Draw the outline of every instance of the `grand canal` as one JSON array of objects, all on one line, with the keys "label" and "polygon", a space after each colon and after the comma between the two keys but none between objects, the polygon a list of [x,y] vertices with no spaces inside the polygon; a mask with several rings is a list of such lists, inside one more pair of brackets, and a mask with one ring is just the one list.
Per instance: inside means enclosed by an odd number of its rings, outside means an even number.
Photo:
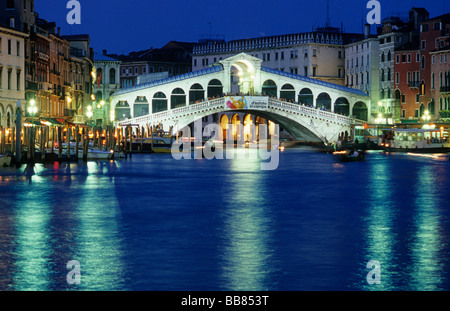
[{"label": "grand canal", "polygon": [[[0,290],[305,290],[450,290],[450,164],[447,155],[424,157],[401,154],[369,153],[364,162],[338,163],[331,155],[319,153],[310,147],[298,147],[281,152],[278,170],[261,171],[259,160],[175,160],[169,155],[134,155],[132,159],[105,162],[38,164],[32,170],[27,167],[0,169]],[[67,284],[67,264],[70,260],[79,261],[81,269],[81,284]],[[368,284],[366,277],[370,270],[366,266],[371,259],[380,262],[381,284]]]}]

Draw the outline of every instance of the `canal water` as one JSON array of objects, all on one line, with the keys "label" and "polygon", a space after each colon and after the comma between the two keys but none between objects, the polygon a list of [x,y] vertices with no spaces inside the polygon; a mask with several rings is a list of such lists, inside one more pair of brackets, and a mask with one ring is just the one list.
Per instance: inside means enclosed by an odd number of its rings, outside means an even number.
[{"label": "canal water", "polygon": [[[424,157],[400,154],[369,153],[365,162],[339,163],[329,154],[319,153],[310,147],[299,147],[281,152],[278,170],[261,171],[259,160],[175,160],[169,155],[133,155],[132,159],[107,162],[36,165],[33,170],[10,168],[0,170],[0,290],[268,290],[272,291],[329,290],[450,290],[450,164],[447,155]],[[66,264],[73,259],[80,264],[81,284],[68,284],[66,275],[72,271]],[[367,276],[375,270],[374,279],[379,275],[381,284],[369,284]],[[374,266],[366,267],[369,261],[379,262],[379,270]]]}]

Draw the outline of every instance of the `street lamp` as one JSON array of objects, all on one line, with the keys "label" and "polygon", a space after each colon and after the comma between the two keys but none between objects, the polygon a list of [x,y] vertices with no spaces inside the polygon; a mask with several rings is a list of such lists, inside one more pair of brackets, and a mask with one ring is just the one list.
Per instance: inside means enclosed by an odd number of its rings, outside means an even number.
[{"label": "street lamp", "polygon": [[28,110],[29,114],[33,116],[34,115],[37,113],[37,107],[35,105],[35,100],[33,99],[31,100],[30,101],[30,106],[29,104]]},{"label": "street lamp", "polygon": [[[378,113],[378,117],[375,121],[377,124],[377,140],[379,144],[379,136],[380,138],[379,131],[379,126],[383,119],[383,117],[382,113]],[[379,105],[381,104],[380,102]]]},{"label": "street lamp", "polygon": [[27,110],[29,114],[32,118],[32,121],[34,127],[34,116],[37,114],[38,110],[35,104],[35,100],[33,99],[31,99],[29,104],[30,104]]},{"label": "street lamp", "polygon": [[90,119],[94,116],[93,115],[92,106],[88,106],[87,108],[87,112],[86,114],[89,120]]},{"label": "street lamp", "polygon": [[431,118],[430,114],[429,116],[429,111],[427,110],[425,110],[424,115],[422,117],[423,121],[428,123],[428,122]]}]

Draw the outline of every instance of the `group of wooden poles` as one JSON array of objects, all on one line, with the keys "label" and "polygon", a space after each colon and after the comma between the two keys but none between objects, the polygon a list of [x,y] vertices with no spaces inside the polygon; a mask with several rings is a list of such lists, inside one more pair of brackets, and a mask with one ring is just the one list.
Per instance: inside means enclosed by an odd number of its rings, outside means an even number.
[{"label": "group of wooden poles", "polygon": [[[4,128],[0,127],[0,155],[13,155],[17,164],[44,162],[67,161],[76,161],[80,160],[87,161],[89,149],[93,149],[118,152],[125,157],[131,156],[133,152],[143,152],[143,148],[144,138],[153,138],[154,132],[162,129],[157,126],[137,127],[129,126],[116,127],[112,126],[107,126],[103,128],[99,126],[90,127],[83,125],[46,126],[35,125],[31,126],[23,126],[19,134],[16,131],[16,127]],[[133,139],[140,139],[140,148],[133,149]]]}]

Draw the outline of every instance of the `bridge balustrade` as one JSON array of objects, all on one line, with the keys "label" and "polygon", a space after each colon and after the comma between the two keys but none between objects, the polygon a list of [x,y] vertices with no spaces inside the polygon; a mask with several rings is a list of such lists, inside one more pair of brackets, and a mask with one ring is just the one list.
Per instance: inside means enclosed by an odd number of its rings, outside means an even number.
[{"label": "bridge balustrade", "polygon": [[[222,97],[195,104],[177,108],[132,119],[126,120],[119,122],[121,125],[138,124],[145,124],[152,123],[152,121],[157,121],[169,117],[182,115],[191,112],[198,112],[207,108],[224,107],[225,102],[225,98]],[[352,124],[356,123],[361,124],[364,122],[350,117],[301,105],[283,101],[278,99],[269,98],[268,104],[268,108],[276,108],[296,112],[298,112],[310,117],[316,117],[330,121],[335,121],[347,124]]]}]

